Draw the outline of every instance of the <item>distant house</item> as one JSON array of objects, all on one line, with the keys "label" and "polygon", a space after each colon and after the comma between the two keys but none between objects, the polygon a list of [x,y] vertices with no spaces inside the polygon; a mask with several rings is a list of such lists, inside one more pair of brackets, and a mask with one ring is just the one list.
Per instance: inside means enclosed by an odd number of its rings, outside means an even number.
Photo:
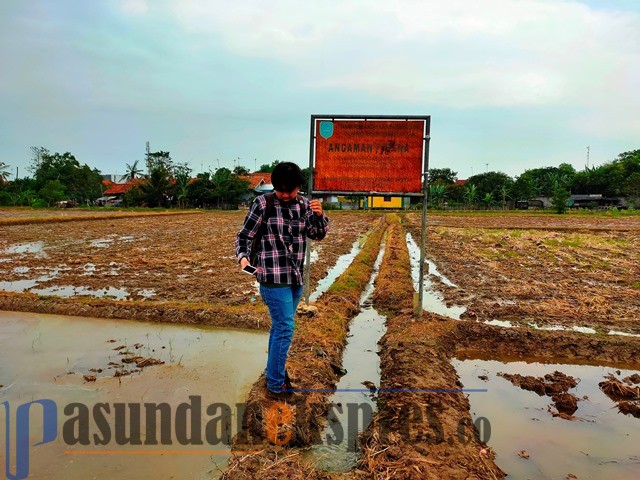
[{"label": "distant house", "polygon": [[389,196],[367,196],[360,200],[360,208],[384,208],[397,209],[408,208],[410,204],[410,197]]},{"label": "distant house", "polygon": [[98,205],[112,205],[122,199],[123,195],[130,191],[134,186],[138,186],[142,183],[143,179],[135,179],[122,183],[114,183],[107,180],[103,180],[103,184],[107,187],[103,192],[103,196],[94,202]]},{"label": "distant house", "polygon": [[240,176],[240,178],[249,182],[249,186],[248,188],[258,194],[267,193],[273,191],[273,186],[271,183],[271,173],[259,172],[255,172],[248,175]]},{"label": "distant house", "polygon": [[606,209],[615,207],[622,208],[627,208],[627,205],[624,198],[620,197],[605,197],[600,194],[589,194],[585,195],[571,195],[566,204],[571,208],[593,208]]},{"label": "distant house", "polygon": [[120,198],[135,186],[139,186],[142,182],[142,179],[135,179],[122,183],[114,183],[102,193],[105,196],[117,196],[115,197]]}]

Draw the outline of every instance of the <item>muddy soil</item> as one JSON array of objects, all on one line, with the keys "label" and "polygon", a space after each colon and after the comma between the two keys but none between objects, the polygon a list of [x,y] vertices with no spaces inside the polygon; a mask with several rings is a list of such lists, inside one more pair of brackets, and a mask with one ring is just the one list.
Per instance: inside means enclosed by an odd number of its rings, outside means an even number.
[{"label": "muddy soil", "polygon": [[[193,316],[194,312],[203,311],[204,323],[217,323],[206,318],[226,315],[226,325],[256,328],[257,320],[267,321],[266,310],[261,304],[255,283],[251,277],[240,272],[236,263],[233,242],[246,212],[212,212],[173,214],[134,217],[112,218],[3,226],[0,241],[0,275],[4,288],[10,289],[38,279],[38,285],[21,293],[0,293],[0,308],[119,318],[130,313],[130,318],[154,319],[142,312],[157,312],[156,320],[182,321]],[[312,291],[340,255],[348,252],[356,239],[371,227],[378,214],[330,212],[330,234],[321,242],[313,242],[319,258],[311,264],[311,285]],[[236,309],[248,311],[253,320],[236,322],[243,314]],[[185,314],[169,311],[174,308],[187,310]],[[59,299],[60,291],[72,298]],[[27,294],[32,291],[39,293],[39,297]],[[5,211],[0,211],[0,215],[13,215]],[[100,295],[100,302],[92,298]],[[54,210],[51,216],[59,218]],[[166,302],[175,302],[167,307]]]},{"label": "muddy soil", "polygon": [[[385,257],[374,291],[375,307],[388,316],[386,333],[380,344],[382,376],[379,409],[374,425],[363,437],[364,449],[359,467],[349,474],[329,475],[301,463],[295,447],[312,444],[326,415],[328,397],[336,384],[350,316],[357,314],[360,294],[368,280],[382,234],[374,237],[347,272],[316,304],[320,307],[314,316],[300,317],[289,360],[289,373],[297,387],[317,391],[304,395],[302,402],[290,407],[291,419],[276,423],[276,435],[270,443],[266,425],[274,416],[273,403],[264,397],[264,377],[256,382],[251,391],[242,435],[236,440],[235,449],[260,447],[261,454],[234,456],[225,478],[503,478],[490,447],[483,444],[471,420],[468,401],[451,361],[452,357],[508,357],[640,369],[640,338],[607,334],[611,329],[639,335],[640,293],[640,218],[530,215],[453,215],[431,216],[427,255],[456,286],[447,286],[432,278],[450,304],[466,305],[468,314],[459,322],[427,312],[421,319],[413,316],[413,289],[403,229],[397,218],[386,219],[390,229]],[[0,273],[7,282],[51,275],[43,284],[85,286],[95,290],[111,286],[127,291],[126,299],[75,297],[69,299],[10,293],[0,294],[0,308],[81,313],[89,315],[268,328],[267,316],[250,277],[239,272],[233,254],[233,240],[245,212],[208,212],[200,214],[64,222],[3,226],[0,241]],[[369,229],[379,214],[330,212],[331,232],[325,241],[315,243],[319,256],[312,269],[312,285],[316,285],[338,256],[350,250],[354,240]],[[618,398],[618,410],[635,416],[640,409],[636,398]],[[567,416],[573,400],[566,389],[551,394]],[[590,327],[598,333],[537,330],[533,326]],[[410,232],[419,240],[419,214],[402,215]],[[505,328],[483,324],[482,320],[509,320],[521,328]],[[633,375],[618,382],[626,388],[636,389],[640,378]],[[26,252],[10,248],[27,244]],[[286,439],[288,447],[278,446],[279,440]]]},{"label": "muddy soil", "polygon": [[[249,454],[232,458],[223,479],[276,478],[330,478],[324,472],[312,470],[308,465],[301,465],[297,453],[288,449],[283,451],[281,447],[306,447],[318,442],[329,406],[328,400],[339,379],[339,369],[348,331],[349,320],[358,313],[360,295],[370,278],[386,226],[382,220],[368,236],[366,243],[352,264],[317,303],[317,311],[310,316],[298,316],[294,336],[287,363],[287,369],[295,389],[302,390],[295,403],[287,404],[266,397],[266,381],[264,373],[254,385],[248,397],[247,407],[243,420],[243,430],[233,441],[234,450],[261,450],[260,454]],[[306,472],[304,476],[300,477],[300,472]]]},{"label": "muddy soil", "polygon": [[616,216],[611,212],[607,213],[588,214],[572,212],[562,215],[558,215],[550,213],[532,212],[497,211],[487,212],[478,211],[471,213],[455,213],[433,212],[429,211],[428,224],[436,226],[471,228],[556,230],[561,231],[595,230],[606,231],[631,231],[640,229],[640,216],[626,216],[622,215]]},{"label": "muddy soil", "polygon": [[510,381],[513,385],[522,389],[535,392],[540,396],[547,396],[551,397],[558,412],[565,418],[571,418],[578,408],[578,397],[574,394],[567,393],[569,390],[575,388],[580,381],[559,371],[554,371],[553,373],[547,374],[543,377],[525,376],[518,374],[512,374],[498,373],[498,375]]},{"label": "muddy soil", "polygon": [[[457,287],[446,286],[434,279],[449,304],[466,305],[467,311],[463,318],[474,320],[506,320],[525,326],[548,326],[587,327],[606,334],[611,330],[640,335],[640,324],[636,321],[640,314],[640,217],[617,218],[572,216],[525,216],[506,213],[500,216],[431,216],[429,220],[431,227],[428,237],[427,255]],[[420,216],[414,213],[407,215],[408,226],[415,239],[420,239]]]},{"label": "muddy soil", "polygon": [[437,344],[437,330],[430,327],[439,323],[436,316],[429,314],[418,320],[411,315],[413,287],[404,230],[398,221],[390,226],[386,251],[376,284],[377,289],[374,295],[374,306],[388,314],[387,331],[380,343],[382,377],[379,396],[379,410],[373,424],[363,436],[363,456],[356,472],[357,477],[411,479],[415,478],[436,479],[463,479],[470,478],[487,479],[502,478],[503,474],[494,462],[492,453],[479,439],[470,416],[468,399],[461,390],[461,385],[454,369],[441,346]]},{"label": "muddy soil", "polygon": [[607,376],[605,380],[599,384],[600,389],[612,400],[615,402],[619,411],[624,414],[640,418],[640,386],[636,385],[640,382],[640,375],[635,374],[621,380],[612,375]]}]

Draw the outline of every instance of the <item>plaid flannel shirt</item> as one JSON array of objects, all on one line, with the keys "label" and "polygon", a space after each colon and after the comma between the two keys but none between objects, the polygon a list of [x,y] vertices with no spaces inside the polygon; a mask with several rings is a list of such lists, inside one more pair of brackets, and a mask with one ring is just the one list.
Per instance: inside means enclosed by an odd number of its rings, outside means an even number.
[{"label": "plaid flannel shirt", "polygon": [[[306,247],[306,237],[315,240],[322,240],[327,234],[329,221],[325,214],[317,215],[310,209],[307,199],[296,199],[290,203],[284,203],[274,196],[274,208],[270,217],[267,221],[267,229],[261,237],[261,250],[256,273],[257,280],[261,283],[290,284],[303,285],[303,269]],[[266,208],[266,198],[262,195],[256,198],[245,218],[242,228],[237,234],[235,245],[238,262],[244,257],[249,258],[251,240],[261,227],[263,222],[263,215]]]}]

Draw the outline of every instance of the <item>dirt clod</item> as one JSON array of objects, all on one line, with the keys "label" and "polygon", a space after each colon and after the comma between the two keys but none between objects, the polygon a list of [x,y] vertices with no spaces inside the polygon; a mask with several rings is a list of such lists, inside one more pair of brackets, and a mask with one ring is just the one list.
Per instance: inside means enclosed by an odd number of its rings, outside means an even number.
[{"label": "dirt clod", "polygon": [[640,376],[638,373],[634,373],[633,375],[628,376],[623,379],[624,382],[630,384],[640,384]]},{"label": "dirt clod", "polygon": [[550,396],[558,413],[548,410],[554,416],[570,420],[578,408],[578,404],[579,398],[575,395],[567,392],[578,385],[578,380],[559,371],[554,371],[553,373],[547,374],[543,377],[523,376],[519,374],[512,374],[498,373],[498,375],[509,381],[514,385],[522,389],[535,392],[540,396]]}]

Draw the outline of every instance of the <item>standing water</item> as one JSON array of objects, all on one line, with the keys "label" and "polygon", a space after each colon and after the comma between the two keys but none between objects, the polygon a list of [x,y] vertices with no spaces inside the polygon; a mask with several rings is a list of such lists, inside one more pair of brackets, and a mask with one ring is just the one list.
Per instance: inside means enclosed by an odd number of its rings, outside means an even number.
[{"label": "standing water", "polygon": [[[465,388],[484,390],[470,393],[469,398],[474,421],[481,417],[489,421],[476,422],[484,425],[480,437],[488,437],[488,444],[496,453],[496,463],[513,479],[559,479],[572,478],[596,480],[614,479],[621,480],[637,480],[640,476],[640,419],[619,413],[613,402],[597,386],[610,373],[621,379],[635,372],[631,370],[597,366],[513,362],[505,363],[493,360],[455,360],[453,364]],[[575,378],[578,385],[567,392],[578,396],[577,409],[570,420],[557,416],[552,398],[516,387],[497,373],[542,377],[557,370]]]},{"label": "standing water", "polygon": [[[42,440],[43,423],[41,407],[32,406],[29,430],[32,434],[29,479],[89,478],[94,479],[132,478],[153,480],[174,478],[209,479],[218,477],[230,453],[228,442],[215,437],[207,428],[216,417],[229,426],[232,435],[237,429],[238,407],[254,380],[264,368],[266,337],[264,333],[196,326],[5,312],[0,312],[0,425],[4,425],[9,411],[10,436],[0,435],[0,463],[4,464],[8,437],[12,472],[16,468],[16,408],[32,401],[47,399],[55,401],[57,411],[57,437],[51,442],[37,446],[32,446]],[[147,428],[146,404],[165,405],[169,413],[166,429],[158,419],[155,446]],[[132,408],[141,408],[140,442],[118,442],[119,427],[125,426],[121,433],[130,437]],[[161,360],[164,364],[138,368],[132,358]],[[108,406],[101,410],[106,420],[100,429],[94,407],[99,404]],[[186,419],[186,432],[178,438],[178,416]],[[124,414],[117,414],[116,403],[127,407]],[[109,437],[105,444],[96,443],[96,439],[106,439],[105,431]],[[207,409],[217,403],[217,411]],[[169,441],[161,435],[166,432]]]},{"label": "standing water", "polygon": [[323,443],[311,447],[305,454],[305,459],[320,469],[337,472],[350,470],[355,467],[358,456],[357,445],[358,434],[365,430],[371,421],[377,409],[375,395],[370,388],[363,384],[379,386],[380,380],[380,362],[378,354],[378,342],[386,330],[386,317],[378,313],[373,307],[371,301],[375,282],[385,250],[383,243],[374,266],[374,270],[367,286],[360,299],[361,311],[351,322],[349,329],[349,339],[343,355],[343,366],[347,373],[340,379],[335,392],[330,399],[330,407],[327,426],[323,435]]},{"label": "standing water", "polygon": [[[457,286],[439,272],[436,266],[433,262],[426,260],[428,268],[424,279],[423,306],[424,310],[458,320],[460,320],[461,315],[466,311],[466,307],[456,306],[447,306],[441,294],[435,288],[433,283],[428,274],[434,275],[443,283],[448,286]],[[410,233],[406,233],[406,241],[410,258],[412,277],[415,292],[419,290],[420,247],[416,243]]]}]

